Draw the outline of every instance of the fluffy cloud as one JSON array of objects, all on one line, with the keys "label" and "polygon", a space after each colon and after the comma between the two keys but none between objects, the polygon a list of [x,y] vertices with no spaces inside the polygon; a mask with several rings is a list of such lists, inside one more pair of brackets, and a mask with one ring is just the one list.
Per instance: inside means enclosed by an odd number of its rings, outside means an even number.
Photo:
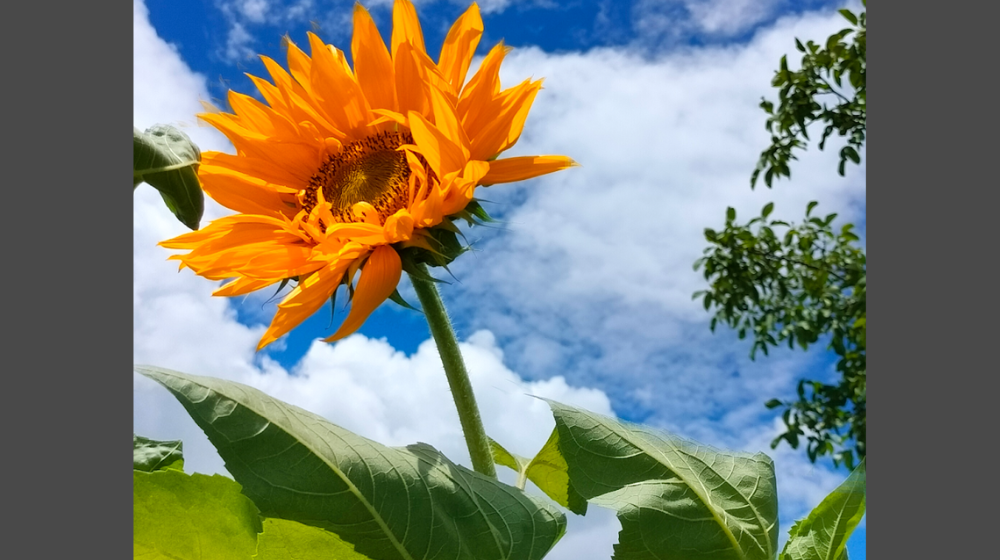
[{"label": "fluffy cloud", "polygon": [[[829,16],[790,18],[761,33],[748,45],[675,52],[651,57],[623,49],[597,49],[584,54],[552,55],[533,48],[513,52],[505,64],[503,78],[510,85],[530,75],[547,77],[520,143],[513,154],[562,153],[578,159],[584,166],[525,184],[496,186],[483,193],[504,223],[501,230],[473,230],[479,253],[456,262],[453,271],[461,279],[443,292],[468,337],[463,344],[488,432],[516,453],[529,456],[544,442],[553,424],[545,404],[527,394],[545,396],[608,414],[617,411],[713,445],[766,451],[776,459],[784,520],[800,516],[840,481],[842,475],[807,463],[801,451],[767,449],[779,426],[761,402],[789,390],[805,370],[814,377],[831,374],[823,358],[784,351],[757,363],[747,362],[747,348],[728,333],[709,334],[706,313],[689,298],[703,283],[690,266],[703,247],[702,228],[719,225],[727,204],[746,216],[775,199],[778,214],[797,219],[808,200],[821,200],[821,208],[853,221],[864,216],[864,168],[854,169],[846,180],[835,175],[835,151],[806,153],[793,169],[793,182],[751,192],[747,177],[766,141],[759,98],[771,94],[768,81],[778,58],[790,49],[793,37],[824,37],[841,25]],[[241,325],[227,300],[209,297],[214,285],[177,268],[155,242],[183,232],[152,189],[140,187],[134,198],[134,357],[137,362],[237,380],[320,414],[343,426],[388,445],[427,441],[457,461],[469,464],[436,351],[428,340],[412,356],[396,351],[387,341],[355,336],[335,345],[318,343],[290,370],[253,351],[264,327]],[[204,77],[194,74],[149,24],[145,5],[134,1],[134,121],[139,128],[166,122],[182,125],[203,149],[230,150],[225,140],[211,129],[193,126],[200,99],[208,99]],[[149,437],[184,439],[190,471],[223,472],[223,464],[191,419],[164,389],[135,376],[134,430]],[[585,518],[570,517],[570,529],[552,558],[608,557],[619,526],[611,513],[596,509]],[[207,219],[224,213],[209,201]]]},{"label": "fluffy cloud", "polygon": [[713,38],[726,38],[740,34],[769,19],[773,14],[781,0],[638,0],[632,6],[633,26],[640,40],[658,44],[671,42],[686,38],[696,33]]},{"label": "fluffy cloud", "polygon": [[[542,153],[568,154],[583,166],[523,184],[494,186],[479,195],[495,203],[486,207],[502,219],[501,228],[472,230],[478,254],[456,262],[452,269],[461,282],[444,290],[447,301],[468,329],[490,328],[505,349],[509,366],[527,378],[542,379],[559,372],[574,384],[605,389],[617,413],[720,446],[770,452],[768,444],[775,434],[774,413],[761,405],[772,396],[792,396],[796,378],[830,379],[835,375],[827,355],[777,350],[753,363],[748,358],[749,345],[722,326],[714,336],[708,329],[709,314],[690,296],[706,284],[692,266],[705,245],[703,229],[721,227],[726,206],[734,206],[742,219],[757,214],[768,201],[776,202],[775,216],[799,221],[808,201],[820,200],[819,211],[840,213],[839,222],[864,220],[865,167],[850,167],[846,178],[836,175],[837,145],[833,139],[824,153],[813,148],[792,165],[793,180],[751,190],[748,177],[768,139],[759,100],[776,96],[768,83],[780,57],[794,47],[793,37],[823,38],[843,26],[837,14],[815,14],[786,19],[758,33],[747,45],[675,50],[653,56],[628,49],[597,49],[582,53],[553,54],[532,48],[515,50],[505,62],[502,75],[507,86],[531,76],[546,78],[522,137],[511,155]],[[778,465],[783,512],[790,517],[803,514],[839,476],[806,463],[802,451],[778,452],[787,466]],[[804,467],[812,470],[811,493],[791,491]]]}]

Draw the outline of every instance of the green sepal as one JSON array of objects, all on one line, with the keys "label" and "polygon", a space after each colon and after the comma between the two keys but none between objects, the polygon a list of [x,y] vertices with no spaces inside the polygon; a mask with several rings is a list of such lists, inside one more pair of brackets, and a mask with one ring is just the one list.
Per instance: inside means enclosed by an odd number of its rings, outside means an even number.
[{"label": "green sepal", "polygon": [[492,218],[480,204],[478,199],[473,199],[463,210],[451,216],[451,218],[462,219],[466,221],[471,226],[492,223],[496,221]]},{"label": "green sepal", "polygon": [[399,251],[401,262],[402,270],[412,276],[420,280],[445,284],[449,284],[449,282],[433,277],[425,273],[416,266],[415,255],[415,248],[411,247]]},{"label": "green sepal", "polygon": [[419,312],[423,312],[421,310],[413,306],[407,302],[402,297],[397,288],[389,297],[390,300],[405,308],[413,310]]}]

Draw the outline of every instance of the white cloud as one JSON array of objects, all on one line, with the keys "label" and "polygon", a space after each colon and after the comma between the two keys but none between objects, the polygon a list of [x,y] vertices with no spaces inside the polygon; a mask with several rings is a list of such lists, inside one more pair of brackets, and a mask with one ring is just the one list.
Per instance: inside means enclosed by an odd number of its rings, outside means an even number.
[{"label": "white cloud", "polygon": [[681,39],[695,33],[717,38],[732,37],[748,30],[772,17],[782,0],[639,0],[633,4],[633,26],[643,39],[656,41]]},{"label": "white cloud", "polygon": [[[776,459],[783,516],[801,516],[843,477],[807,463],[801,450],[767,449],[778,428],[762,401],[789,391],[795,377],[816,360],[787,352],[751,365],[745,357],[748,348],[725,333],[713,336],[707,330],[707,314],[689,299],[702,282],[690,267],[703,245],[701,229],[720,224],[726,204],[736,206],[742,217],[755,212],[768,200],[778,200],[776,213],[797,219],[808,200],[820,199],[821,208],[855,220],[863,209],[864,169],[854,169],[846,180],[835,176],[836,150],[807,153],[793,168],[794,181],[750,192],[747,176],[766,141],[758,98],[772,95],[768,83],[777,60],[792,46],[792,37],[825,37],[839,22],[814,16],[786,20],[745,46],[689,51],[649,58],[620,49],[598,49],[586,54],[550,55],[534,49],[515,51],[504,65],[505,84],[533,74],[547,79],[515,154],[565,153],[584,166],[525,184],[492,187],[481,194],[507,223],[502,231],[487,230],[476,255],[459,259],[452,268],[461,281],[444,289],[451,308],[473,334],[463,344],[488,432],[517,454],[530,455],[545,441],[553,422],[545,404],[524,394],[547,396],[609,414],[612,402],[648,414],[648,422],[715,445],[766,451]],[[134,201],[134,358],[138,362],[238,380],[320,414],[341,425],[389,445],[426,441],[468,465],[454,412],[433,345],[428,342],[408,357],[383,341],[354,336],[334,346],[316,343],[291,372],[252,351],[264,328],[241,325],[226,300],[209,297],[214,284],[177,269],[155,243],[184,231],[152,189],[140,187]],[[190,71],[174,49],[157,37],[142,1],[134,1],[134,121],[139,128],[162,122],[181,123],[203,149],[230,150],[225,140],[211,129],[191,126],[207,92],[204,78]],[[134,382],[134,428],[146,437],[184,439],[188,470],[219,473],[224,467],[204,436],[167,391],[136,375]],[[619,526],[612,513],[595,510],[585,518],[570,517],[570,530],[551,558],[608,557]],[[207,219],[223,212],[210,201]],[[476,300],[477,310],[462,304]]]},{"label": "white cloud", "polygon": [[713,335],[708,328],[709,314],[690,296],[706,284],[692,265],[706,245],[702,229],[721,227],[726,206],[734,206],[743,220],[757,214],[768,201],[777,202],[774,216],[799,221],[809,200],[819,200],[822,213],[839,212],[841,221],[857,221],[864,218],[865,167],[849,167],[846,179],[836,175],[838,142],[832,140],[824,153],[812,148],[792,164],[792,181],[778,181],[773,189],[749,189],[749,175],[768,141],[760,97],[776,98],[769,82],[781,56],[794,48],[793,37],[823,38],[843,26],[837,14],[784,19],[759,33],[749,44],[674,51],[652,57],[625,49],[596,49],[586,53],[550,54],[534,48],[513,51],[501,71],[506,86],[530,76],[546,78],[521,140],[510,155],[553,153],[573,156],[583,166],[519,185],[500,185],[484,190],[479,196],[497,203],[486,207],[505,222],[500,230],[472,230],[479,252],[451,266],[461,283],[445,288],[444,297],[469,328],[490,328],[505,349],[510,367],[527,378],[545,378],[560,371],[573,383],[606,389],[616,409],[655,425],[717,445],[777,453],[790,467],[778,466],[785,514],[815,506],[802,500],[823,494],[838,475],[813,480],[814,493],[792,493],[791,469],[808,465],[803,450],[771,452],[767,443],[778,433],[762,403],[772,397],[792,397],[797,377],[831,378],[835,375],[820,352],[777,350],[753,363],[748,360],[749,345],[723,326]]},{"label": "white cloud", "polygon": [[232,4],[238,12],[249,21],[256,23],[260,23],[264,22],[270,8],[270,4],[269,0],[238,0]]},{"label": "white cloud", "polygon": [[701,30],[711,35],[735,35],[746,30],[770,17],[781,0],[687,0],[685,4],[693,19]]},{"label": "white cloud", "polygon": [[239,22],[232,23],[227,35],[225,54],[226,59],[232,62],[237,62],[251,58],[257,54],[251,47],[255,40],[253,36],[248,32],[244,24]]}]

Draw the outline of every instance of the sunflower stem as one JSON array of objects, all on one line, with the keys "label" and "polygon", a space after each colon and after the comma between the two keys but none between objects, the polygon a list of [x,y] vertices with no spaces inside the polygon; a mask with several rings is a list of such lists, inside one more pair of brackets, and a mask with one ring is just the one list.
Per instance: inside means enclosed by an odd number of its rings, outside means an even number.
[{"label": "sunflower stem", "polygon": [[[457,339],[446,310],[434,283],[417,277],[411,273],[410,278],[421,304],[433,337],[438,348],[458,413],[463,432],[475,471],[497,479],[496,471],[488,439],[484,429],[467,370],[460,352]],[[420,263],[415,265],[421,275],[428,276],[426,264]]]}]

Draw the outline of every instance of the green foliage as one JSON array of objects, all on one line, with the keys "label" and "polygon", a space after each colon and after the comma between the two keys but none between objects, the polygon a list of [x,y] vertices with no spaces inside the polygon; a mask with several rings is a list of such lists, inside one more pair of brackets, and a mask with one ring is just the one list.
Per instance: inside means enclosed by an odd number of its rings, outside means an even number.
[{"label": "green foliage", "polygon": [[[773,464],[765,455],[720,451],[652,429],[549,401],[557,427],[536,457],[530,461],[512,454],[491,441],[497,463],[515,469],[557,500],[577,486],[583,490],[575,495],[585,506],[584,495],[596,505],[617,510],[622,526],[614,556],[615,560],[678,558],[689,560],[774,560],[777,531],[777,502]],[[260,516],[260,490],[241,493],[241,484],[222,476],[189,475],[174,469],[134,470],[134,558],[145,560],[297,560],[309,558],[364,560],[391,558],[541,558],[551,546],[546,539],[514,545],[509,555],[490,554],[481,544],[503,539],[497,529],[466,544],[459,557],[447,549],[427,548],[423,554],[367,555],[314,520],[304,523],[284,518]],[[303,501],[315,497],[309,472],[296,468],[309,453],[292,452],[297,445],[315,447],[315,441],[299,441],[283,450],[290,462],[273,461],[274,446],[256,439],[271,426],[242,413],[240,406],[209,387],[223,385],[247,398],[257,391],[231,382],[199,383],[207,379],[144,367],[146,374],[162,382],[184,402],[190,397],[206,400],[205,406],[186,406],[199,423],[222,425],[221,435],[243,439],[256,451],[239,457],[254,468],[275,488],[297,492]],[[865,460],[859,467],[804,519],[796,523],[778,560],[847,560],[845,544],[865,513]],[[524,503],[510,504],[492,494],[471,489],[453,477],[453,484],[433,496],[432,512],[405,511],[410,531],[420,531],[427,514],[435,517],[434,531],[443,534],[436,544],[460,543],[466,535],[450,507],[473,496],[479,507],[510,520],[521,516]],[[368,470],[369,485],[383,501],[404,509],[391,470]],[[308,429],[323,429],[314,416],[270,398],[263,406],[285,425],[291,416]],[[179,461],[180,442],[157,442],[139,437],[142,449],[161,449]],[[333,509],[357,509],[336,501],[337,492],[323,493]],[[420,494],[420,476],[409,476],[408,494]],[[286,480],[275,480],[273,475],[280,467],[293,472]],[[392,453],[392,448],[379,448],[374,453]],[[531,549],[528,557],[514,550]],[[423,465],[432,471],[438,463]]]},{"label": "green foliage", "polygon": [[179,221],[194,231],[198,228],[204,209],[204,196],[197,175],[197,169],[201,156],[200,150],[185,133],[169,125],[157,125],[144,132],[134,128],[133,156],[134,160],[134,188],[144,181],[159,191],[166,205]]},{"label": "green foliage", "polygon": [[531,460],[512,454],[491,438],[491,449],[496,463],[518,472],[519,477],[517,487],[524,489],[525,480],[530,480],[556,503],[579,515],[585,515],[587,508],[587,502],[573,487],[569,480],[567,463],[559,450],[559,431],[554,429],[550,437],[539,452]]},{"label": "green foliage", "polygon": [[173,393],[217,449],[229,470],[264,516],[300,522],[330,531],[354,547],[357,553],[380,560],[453,559],[541,559],[565,532],[565,517],[559,510],[516,489],[453,463],[429,445],[418,444],[392,449],[351,433],[322,418],[239,383],[149,367],[135,367],[138,372],[157,381]]},{"label": "green foliage", "polygon": [[616,560],[679,558],[687,560],[773,560],[777,553],[778,509],[774,465],[767,455],[723,452],[639,425],[619,421],[549,400],[559,435],[559,449],[567,464],[570,481],[581,495],[596,505],[615,509],[622,526],[614,556]]},{"label": "green foliage", "polygon": [[789,538],[779,560],[847,560],[846,542],[864,515],[866,502],[866,482],[865,459],[859,465],[846,480],[820,503],[806,518],[795,523],[790,531]]},{"label": "green foliage", "polygon": [[365,560],[369,558],[354,551],[353,546],[343,541],[336,535],[328,531],[293,521],[271,518],[263,519],[263,532],[258,536],[257,551],[252,560],[304,560],[311,559],[350,560]]},{"label": "green foliage", "polygon": [[240,492],[240,485],[224,476],[189,475],[176,470],[167,469],[150,472],[134,470],[133,528],[134,556],[135,560],[247,560],[256,552],[257,536],[262,529],[258,511],[253,502]]},{"label": "green foliage", "polygon": [[793,149],[804,149],[809,138],[807,128],[814,122],[826,123],[818,146],[822,151],[828,138],[835,132],[842,137],[846,137],[847,143],[840,151],[839,175],[844,175],[846,161],[860,163],[860,152],[865,142],[866,128],[866,10],[857,15],[845,9],[839,11],[852,26],[830,36],[824,44],[818,44],[810,40],[804,45],[796,38],[796,48],[802,55],[801,68],[794,72],[788,67],[787,56],[783,58],[771,84],[780,89],[777,108],[772,101],[763,100],[760,106],[769,116],[765,125],[772,136],[770,145],[762,154],[751,178],[752,188],[763,171],[765,184],[770,188],[774,177],[790,177],[789,161],[796,159]]},{"label": "green foliage", "polygon": [[134,434],[134,470],[149,472],[168,469],[183,471],[182,441],[156,441]]},{"label": "green foliage", "polygon": [[694,294],[701,297],[706,310],[714,310],[711,329],[721,322],[737,330],[739,337],[753,336],[752,357],[782,343],[804,349],[828,336],[829,346],[839,358],[835,369],[843,375],[836,386],[804,379],[798,383],[798,400],[787,403],[774,398],[766,404],[770,408],[785,406],[783,417],[787,430],[772,442],[773,448],[783,439],[795,449],[804,435],[808,440],[807,452],[811,460],[830,453],[836,465],[842,463],[853,469],[855,455],[865,457],[866,429],[866,258],[850,223],[835,231],[831,225],[836,215],[811,216],[816,203],[809,203],[804,221],[799,225],[768,219],[774,204],[765,205],[761,215],[744,224],[737,223],[734,209],[728,209],[724,230],[706,229],[705,236],[710,245],[694,266],[703,269],[710,288]]}]

